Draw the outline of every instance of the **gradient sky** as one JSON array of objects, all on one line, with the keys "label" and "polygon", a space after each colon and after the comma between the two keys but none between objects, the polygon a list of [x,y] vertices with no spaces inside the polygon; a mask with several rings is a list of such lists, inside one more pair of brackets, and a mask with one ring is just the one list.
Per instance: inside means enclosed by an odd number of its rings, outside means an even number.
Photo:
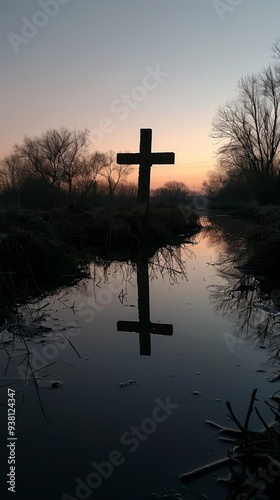
[{"label": "gradient sky", "polygon": [[[252,73],[273,62],[271,48],[275,40],[280,37],[280,0],[39,0],[2,0],[0,4],[1,116],[0,157],[10,153],[13,143],[22,141],[24,135],[39,135],[48,129],[64,126],[74,129],[90,128],[93,150],[138,151],[140,128],[153,128],[153,151],[174,151],[176,155],[176,166],[153,166],[151,182],[153,188],[169,180],[184,181],[191,188],[198,188],[207,173],[215,164],[215,143],[209,136],[212,120],[219,105],[234,97],[239,77]],[[136,179],[137,167],[130,180]],[[156,77],[152,75],[158,68],[160,72]]]}]

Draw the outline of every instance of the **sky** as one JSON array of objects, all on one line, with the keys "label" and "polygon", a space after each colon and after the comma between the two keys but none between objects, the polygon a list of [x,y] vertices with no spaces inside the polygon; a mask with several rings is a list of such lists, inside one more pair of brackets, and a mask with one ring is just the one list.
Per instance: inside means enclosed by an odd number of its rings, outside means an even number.
[{"label": "sky", "polygon": [[[280,36],[280,0],[52,0],[0,0],[1,121],[0,158],[11,153],[14,144],[22,142],[24,135],[37,136],[49,129],[57,129],[63,126],[72,130],[89,128],[92,151],[138,152],[140,128],[153,128],[153,152],[175,152],[175,165],[153,165],[151,175],[151,187],[155,188],[170,180],[184,181],[189,188],[199,190],[207,172],[215,167],[217,145],[210,136],[212,121],[218,108],[236,95],[238,81],[241,77],[258,71],[273,62],[271,46]],[[135,167],[128,180],[136,181],[139,167]]]}]

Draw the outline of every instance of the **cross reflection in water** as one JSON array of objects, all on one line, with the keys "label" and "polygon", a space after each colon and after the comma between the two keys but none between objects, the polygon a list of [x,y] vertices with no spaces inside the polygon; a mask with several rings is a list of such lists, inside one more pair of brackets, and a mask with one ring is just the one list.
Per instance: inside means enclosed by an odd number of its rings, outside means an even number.
[{"label": "cross reflection in water", "polygon": [[151,356],[151,334],[165,335],[172,336],[173,334],[173,324],[152,323],[150,320],[150,311],[149,288],[148,257],[140,256],[137,261],[137,278],[138,300],[138,313],[139,321],[117,321],[117,330],[125,332],[134,332],[139,333],[140,351],[140,355]]}]

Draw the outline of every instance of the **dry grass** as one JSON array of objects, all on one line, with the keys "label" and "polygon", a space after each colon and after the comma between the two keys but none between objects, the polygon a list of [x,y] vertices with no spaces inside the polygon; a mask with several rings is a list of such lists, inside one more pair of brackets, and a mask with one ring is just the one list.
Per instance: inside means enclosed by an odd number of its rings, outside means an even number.
[{"label": "dry grass", "polygon": [[90,260],[92,255],[108,251],[114,248],[132,250],[140,246],[152,244],[156,247],[172,243],[176,235],[198,227],[198,217],[195,212],[189,213],[187,218],[183,210],[173,207],[156,207],[151,209],[149,219],[139,208],[135,207],[125,211],[114,209],[105,209],[101,208],[85,211],[77,211],[69,209],[54,209],[46,212],[21,210],[17,211],[0,211],[0,295],[7,287],[7,277],[14,273],[18,276],[26,273],[32,277],[38,274],[46,273],[65,274],[78,272],[82,265]]}]

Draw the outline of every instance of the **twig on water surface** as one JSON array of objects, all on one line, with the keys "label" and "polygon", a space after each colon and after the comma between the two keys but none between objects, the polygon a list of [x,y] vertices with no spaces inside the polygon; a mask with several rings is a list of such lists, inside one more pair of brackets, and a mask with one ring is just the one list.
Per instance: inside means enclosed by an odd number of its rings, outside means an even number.
[{"label": "twig on water surface", "polygon": [[56,364],[56,361],[53,362],[48,364],[43,366],[43,367],[40,368],[34,371],[34,374],[41,370],[46,368],[54,364]]},{"label": "twig on water surface", "polygon": [[38,382],[32,368],[31,367],[29,360],[28,359],[28,364],[30,367],[33,378],[35,383],[35,387],[38,398],[39,404],[43,414],[48,424],[53,425],[53,423],[49,421],[43,407],[39,391]]},{"label": "twig on water surface", "polygon": [[244,428],[244,436],[245,446],[248,442],[248,426],[250,418],[254,408],[254,403],[256,399],[256,395],[257,389],[255,388],[252,393],[250,402],[248,410],[245,421]]},{"label": "twig on water surface", "polygon": [[58,325],[58,329],[60,332],[69,343],[80,359],[81,359],[81,357],[76,349],[72,343],[68,338],[62,331]]},{"label": "twig on water surface", "polygon": [[187,473],[182,474],[180,477],[181,480],[186,481],[187,481],[201,474],[208,472],[214,468],[228,463],[231,459],[231,457],[226,457],[224,458],[216,461],[209,464],[205,466],[203,466]]}]

